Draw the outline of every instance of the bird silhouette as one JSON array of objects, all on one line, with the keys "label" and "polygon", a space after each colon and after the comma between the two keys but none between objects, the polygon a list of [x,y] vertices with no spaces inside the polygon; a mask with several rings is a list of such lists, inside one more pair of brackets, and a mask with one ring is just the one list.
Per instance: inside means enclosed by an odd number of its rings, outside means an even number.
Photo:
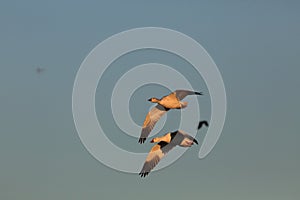
[{"label": "bird silhouette", "polygon": [[43,68],[37,67],[36,69],[36,73],[39,74],[40,74],[46,70]]},{"label": "bird silhouette", "polygon": [[200,121],[197,128],[199,130],[204,124],[207,128],[209,125],[207,121]]}]

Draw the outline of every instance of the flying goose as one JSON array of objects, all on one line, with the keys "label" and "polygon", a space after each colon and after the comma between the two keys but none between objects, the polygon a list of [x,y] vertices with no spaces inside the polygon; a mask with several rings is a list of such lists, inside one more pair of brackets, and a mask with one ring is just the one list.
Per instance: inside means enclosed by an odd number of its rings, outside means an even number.
[{"label": "flying goose", "polygon": [[150,133],[153,129],[155,125],[164,114],[171,109],[182,109],[186,107],[188,103],[186,102],[181,102],[182,99],[189,95],[202,95],[202,93],[198,92],[191,91],[185,90],[176,90],[168,95],[163,97],[160,99],[153,97],[147,100],[153,103],[157,103],[157,105],[148,112],[150,113],[147,114],[143,124],[143,126],[139,140],[139,143],[143,144]]},{"label": "flying goose", "polygon": [[150,171],[154,168],[163,157],[166,154],[174,147],[178,145],[178,146],[185,147],[191,147],[194,143],[198,144],[198,141],[194,138],[188,134],[180,130],[176,130],[178,131],[171,132],[164,135],[165,136],[155,138],[151,140],[151,143],[157,143],[157,144],[153,146],[148,155],[141,171],[139,174],[142,178],[148,175]]}]

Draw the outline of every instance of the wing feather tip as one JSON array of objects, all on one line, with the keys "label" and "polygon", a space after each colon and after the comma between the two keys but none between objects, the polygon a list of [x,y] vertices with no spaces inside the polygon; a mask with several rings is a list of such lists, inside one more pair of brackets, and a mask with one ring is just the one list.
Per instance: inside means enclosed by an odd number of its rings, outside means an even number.
[{"label": "wing feather tip", "polygon": [[138,143],[143,144],[145,142],[146,138],[139,138],[139,139]]},{"label": "wing feather tip", "polygon": [[149,173],[150,172],[141,172],[140,171],[139,176],[143,177],[142,178],[147,176]]}]

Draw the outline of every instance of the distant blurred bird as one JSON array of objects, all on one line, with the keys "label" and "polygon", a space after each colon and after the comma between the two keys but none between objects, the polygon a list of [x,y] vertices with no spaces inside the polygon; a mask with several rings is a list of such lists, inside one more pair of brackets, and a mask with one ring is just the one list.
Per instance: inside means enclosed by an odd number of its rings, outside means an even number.
[{"label": "distant blurred bird", "polygon": [[207,121],[200,121],[197,128],[199,130],[204,124],[207,128],[209,125]]},{"label": "distant blurred bird", "polygon": [[43,68],[37,67],[36,69],[36,73],[39,74],[40,74],[46,70]]},{"label": "distant blurred bird", "polygon": [[150,172],[167,153],[173,148],[178,145],[178,146],[185,147],[191,147],[194,143],[198,144],[198,141],[194,138],[188,134],[180,130],[176,130],[178,131],[168,133],[161,137],[159,137],[152,139],[151,143],[157,143],[157,144],[153,146],[148,155],[141,171],[139,174],[142,178],[143,177],[147,176]]},{"label": "distant blurred bird", "polygon": [[153,103],[157,103],[157,105],[153,108],[150,111],[146,116],[145,120],[144,121],[142,131],[139,139],[139,143],[144,143],[146,139],[150,133],[153,129],[155,125],[164,114],[171,109],[182,109],[186,107],[188,103],[186,102],[181,102],[182,99],[189,95],[202,95],[202,93],[198,92],[191,91],[185,90],[176,90],[170,94],[166,96],[165,96],[160,99],[153,97],[147,100]]}]

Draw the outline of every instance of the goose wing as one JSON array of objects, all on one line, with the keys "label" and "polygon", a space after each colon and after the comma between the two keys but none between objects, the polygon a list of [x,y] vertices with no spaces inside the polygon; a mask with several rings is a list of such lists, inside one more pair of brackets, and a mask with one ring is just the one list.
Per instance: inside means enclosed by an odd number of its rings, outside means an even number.
[{"label": "goose wing", "polygon": [[158,104],[158,105],[151,109],[148,114],[147,114],[143,124],[143,126],[139,140],[139,143],[143,144],[150,133],[153,129],[155,125],[159,120],[169,109],[167,109],[164,107]]},{"label": "goose wing", "polygon": [[186,96],[191,95],[202,95],[202,93],[200,92],[191,91],[187,90],[177,90],[173,92],[175,93],[175,94],[178,99],[181,100],[185,98]]},{"label": "goose wing", "polygon": [[161,141],[157,144],[153,146],[148,155],[141,171],[139,174],[142,177],[144,177],[148,175],[149,173],[158,163],[175,145],[173,145],[173,144]]},{"label": "goose wing", "polygon": [[195,138],[181,130],[179,130],[178,129],[177,134],[181,135],[185,138],[187,138],[191,141],[196,142],[194,143],[198,144],[198,142]]}]

